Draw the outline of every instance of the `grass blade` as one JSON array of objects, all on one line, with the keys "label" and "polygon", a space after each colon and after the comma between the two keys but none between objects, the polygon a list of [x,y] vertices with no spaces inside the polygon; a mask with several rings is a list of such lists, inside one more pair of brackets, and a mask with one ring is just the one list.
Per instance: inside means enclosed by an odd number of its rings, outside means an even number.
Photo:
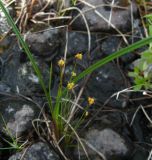
[{"label": "grass blade", "polygon": [[140,48],[152,42],[152,36],[147,38],[146,38],[137,42],[133,44],[128,46],[128,47],[121,49],[118,51],[100,60],[93,64],[78,75],[74,80],[75,83],[86,76],[91,73],[95,70],[111,61],[117,58],[119,58],[119,57],[128,53],[135,50],[136,49]]}]

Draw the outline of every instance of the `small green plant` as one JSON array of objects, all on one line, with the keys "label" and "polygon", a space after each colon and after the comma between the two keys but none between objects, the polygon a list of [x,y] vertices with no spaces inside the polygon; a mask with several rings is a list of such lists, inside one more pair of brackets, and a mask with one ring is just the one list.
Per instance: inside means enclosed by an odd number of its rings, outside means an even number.
[{"label": "small green plant", "polygon": [[135,64],[134,71],[129,73],[129,76],[134,78],[134,82],[135,84],[134,89],[136,90],[140,90],[141,88],[148,89],[152,89],[152,50],[150,49],[145,51],[144,51],[141,56],[141,57],[137,62],[137,64]]},{"label": "small green plant", "polygon": [[20,151],[24,148],[28,141],[23,142],[19,140],[21,139],[17,137],[17,134],[16,137],[13,136],[10,130],[7,126],[5,121],[2,115],[1,116],[2,119],[4,124],[4,129],[3,127],[5,134],[6,132],[7,137],[8,135],[9,140],[7,140],[7,139],[2,137],[3,141],[8,145],[8,147],[2,148],[0,148],[0,150],[7,150]]},{"label": "small green plant", "polygon": [[[152,89],[152,43],[149,43],[149,48],[143,52],[141,53],[141,57],[137,60],[135,64],[134,71],[129,73],[129,76],[134,78],[134,82],[135,84],[134,89],[136,90],[140,90],[141,88],[148,89]],[[146,24],[148,31],[148,36],[152,36],[152,14],[150,14],[145,16],[146,20]]]}]

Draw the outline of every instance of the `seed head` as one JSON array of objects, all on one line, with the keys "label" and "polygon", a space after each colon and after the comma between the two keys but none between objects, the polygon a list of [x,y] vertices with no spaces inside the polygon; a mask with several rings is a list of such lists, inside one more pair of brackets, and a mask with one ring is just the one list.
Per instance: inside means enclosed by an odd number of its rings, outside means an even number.
[{"label": "seed head", "polygon": [[58,66],[62,68],[63,66],[64,68],[65,63],[66,62],[62,59],[61,58],[58,62]]},{"label": "seed head", "polygon": [[91,97],[88,97],[88,104],[91,105],[95,103],[95,99]]},{"label": "seed head", "polygon": [[72,90],[74,86],[74,83],[73,82],[69,82],[67,85],[68,90]]},{"label": "seed head", "polygon": [[75,56],[76,59],[81,60],[82,60],[83,55],[81,54],[83,53],[77,53]]}]

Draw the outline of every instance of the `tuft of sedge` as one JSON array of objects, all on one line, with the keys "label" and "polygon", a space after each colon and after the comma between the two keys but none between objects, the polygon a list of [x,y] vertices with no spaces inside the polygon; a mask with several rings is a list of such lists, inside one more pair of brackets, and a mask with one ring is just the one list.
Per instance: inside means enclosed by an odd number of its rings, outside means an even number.
[{"label": "tuft of sedge", "polygon": [[72,90],[73,89],[75,84],[72,82],[68,82],[67,86],[68,90]]},{"label": "tuft of sedge", "polygon": [[58,62],[58,66],[62,68],[63,66],[64,68],[65,63],[66,62],[62,59],[61,58]]},{"label": "tuft of sedge", "polygon": [[81,60],[82,60],[83,55],[81,54],[83,53],[77,53],[75,56],[76,59]]},{"label": "tuft of sedge", "polygon": [[91,97],[88,97],[88,103],[90,106],[94,104],[95,103],[95,99]]}]

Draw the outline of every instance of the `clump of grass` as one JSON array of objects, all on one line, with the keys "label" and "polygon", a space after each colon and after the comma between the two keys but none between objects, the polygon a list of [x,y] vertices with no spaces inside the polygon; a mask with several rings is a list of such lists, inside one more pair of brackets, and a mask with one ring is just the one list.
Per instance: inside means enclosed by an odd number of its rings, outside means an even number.
[{"label": "clump of grass", "polygon": [[[95,70],[113,60],[136,49],[148,44],[152,42],[152,37],[149,37],[135,43],[129,46],[114,53],[109,56],[102,59],[92,65],[79,74],[77,76],[76,71],[74,66],[73,71],[71,74],[71,77],[66,87],[63,86],[63,78],[66,61],[64,58],[58,61],[58,65],[60,68],[60,82],[58,86],[58,92],[56,98],[55,104],[53,103],[52,102],[50,86],[51,86],[52,72],[52,65],[50,68],[50,80],[48,86],[49,84],[49,89],[47,89],[46,84],[44,84],[43,78],[41,73],[36,63],[34,58],[27,45],[23,39],[19,31],[12,18],[7,11],[1,0],[0,1],[0,6],[2,10],[6,16],[9,23],[12,28],[22,47],[30,60],[34,70],[38,76],[40,85],[41,85],[47,100],[50,110],[50,115],[53,125],[53,136],[52,140],[56,140],[58,141],[63,137],[67,137],[69,138],[65,140],[66,143],[70,142],[70,140],[73,134],[75,134],[78,139],[78,135],[77,135],[75,130],[78,128],[82,121],[83,121],[84,117],[88,115],[88,110],[87,112],[88,107],[94,103],[94,98],[90,97],[88,99],[88,106],[84,108],[83,107],[84,112],[82,116],[78,119],[75,121],[77,122],[72,124],[75,126],[71,126],[71,121],[73,118],[78,107],[82,109],[82,107],[78,105],[78,103],[80,96],[78,96],[75,100],[74,102],[72,99],[72,89],[73,91],[76,85],[77,85],[78,81],[84,78],[89,74],[90,74]],[[83,57],[81,53],[79,53],[74,57],[81,61]]]}]

